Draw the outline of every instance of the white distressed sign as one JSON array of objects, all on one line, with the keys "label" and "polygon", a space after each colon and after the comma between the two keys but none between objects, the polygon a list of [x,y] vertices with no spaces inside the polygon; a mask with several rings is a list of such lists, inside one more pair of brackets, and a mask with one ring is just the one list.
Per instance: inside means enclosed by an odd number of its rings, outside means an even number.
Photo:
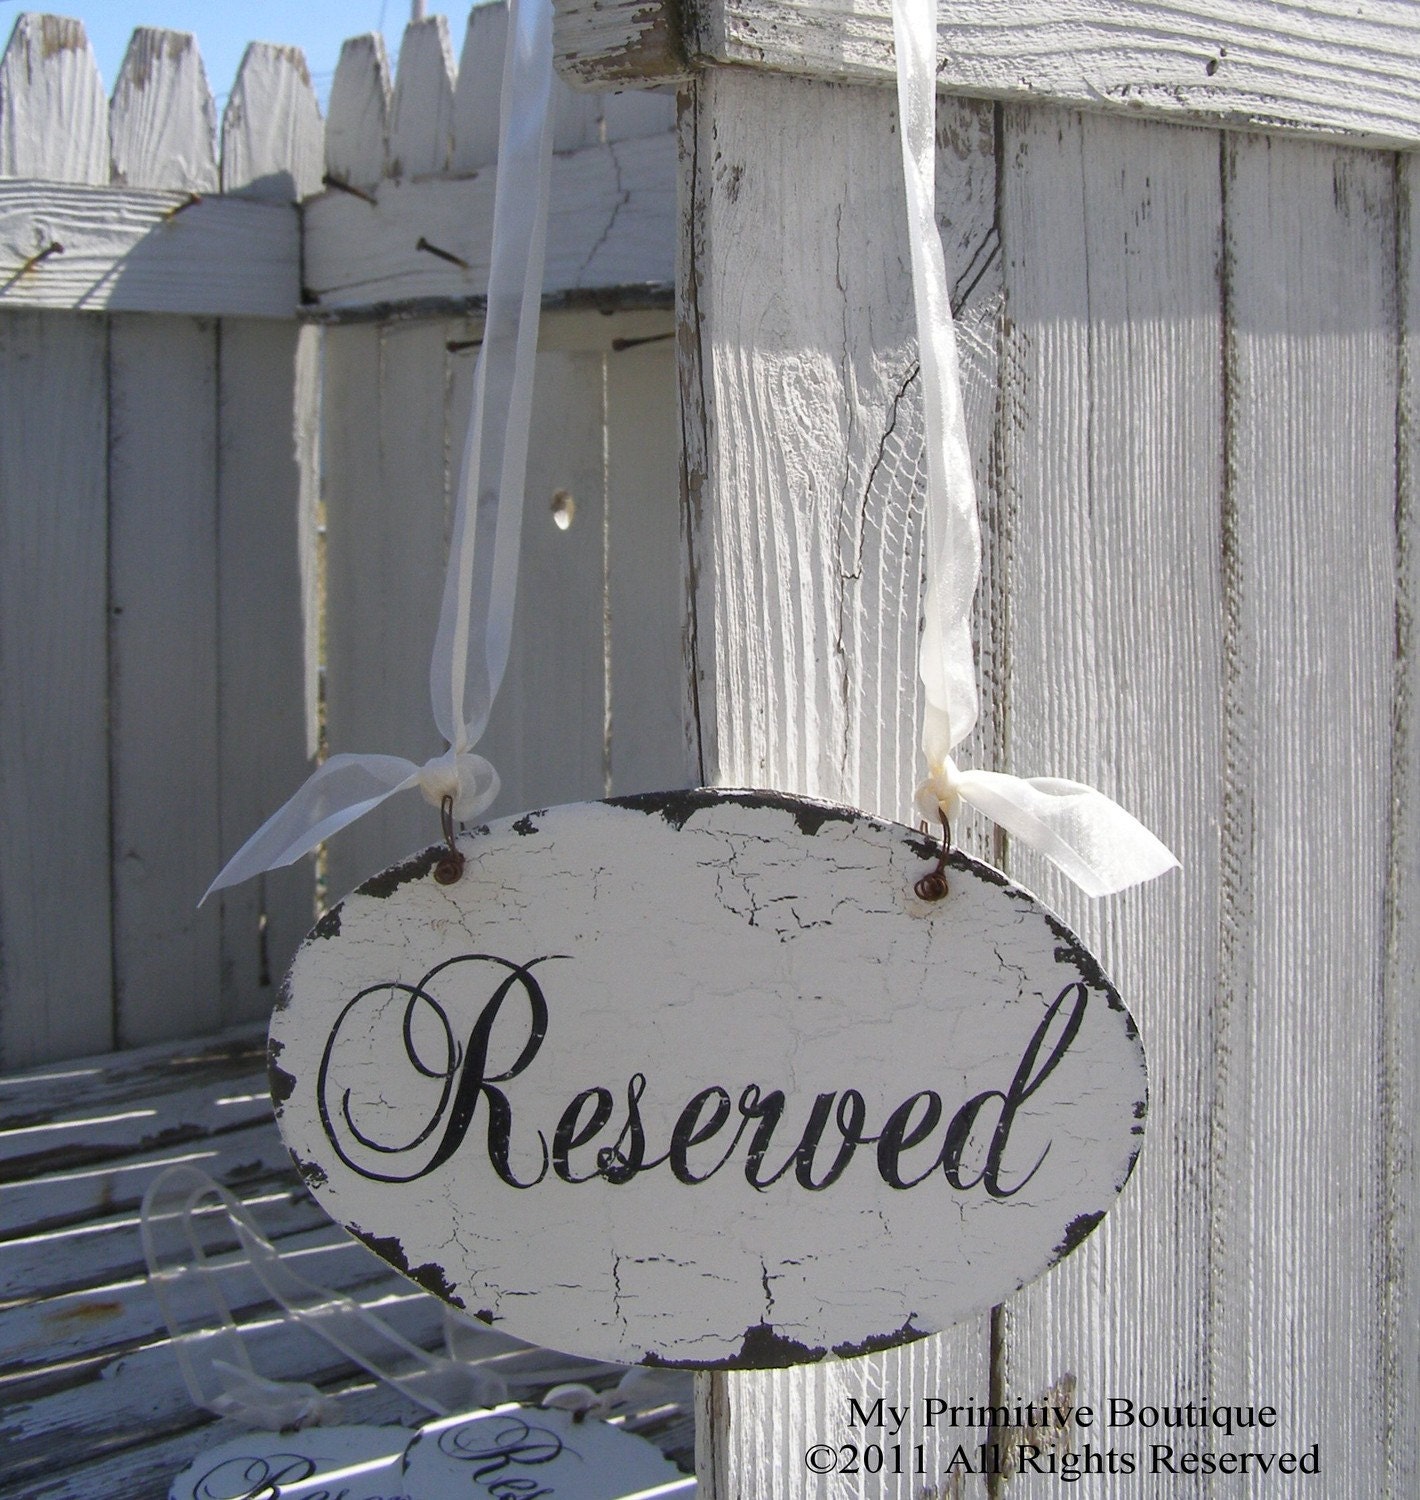
[{"label": "white distressed sign", "polygon": [[697,1485],[647,1440],[595,1419],[580,1422],[564,1411],[512,1406],[470,1416],[455,1417],[425,1426],[410,1445],[404,1460],[406,1492],[415,1500],[591,1500],[692,1500]]},{"label": "white distressed sign", "polygon": [[561,807],[502,821],[461,838],[465,872],[450,886],[435,880],[438,847],[369,881],[321,920],[295,960],[271,1028],[271,1076],[282,1132],[308,1183],[329,1212],[408,1276],[473,1314],[538,1344],[622,1362],[749,1368],[898,1345],[989,1307],[1062,1257],[1099,1222],[1129,1176],[1143,1133],[1147,1074],[1135,1024],[1096,963],[1059,921],[997,872],[953,853],[944,900],[921,900],[913,886],[936,866],[937,845],[907,828],[775,793],[693,791]]}]

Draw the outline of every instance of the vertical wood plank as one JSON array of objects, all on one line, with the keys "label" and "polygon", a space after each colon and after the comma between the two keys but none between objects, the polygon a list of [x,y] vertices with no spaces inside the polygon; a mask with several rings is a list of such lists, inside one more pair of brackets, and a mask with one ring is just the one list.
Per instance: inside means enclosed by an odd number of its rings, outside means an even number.
[{"label": "vertical wood plank", "polygon": [[[701,75],[681,121],[687,212],[679,280],[681,351],[699,739],[708,778],[723,785],[766,785],[848,801],[889,816],[908,816],[917,767],[915,708],[921,512],[910,482],[917,458],[910,439],[915,362],[894,102],[890,94],[710,69]],[[704,1441],[722,1459],[715,1497],[785,1497],[818,1491],[803,1467],[803,1446],[844,1430],[847,1397],[909,1399],[945,1389],[989,1395],[989,1332],[983,1320],[893,1354],[800,1371],[710,1377],[701,1390],[730,1429]],[[990,110],[956,118],[967,157],[987,146],[976,180],[987,187],[985,206],[965,210],[988,233],[994,220]],[[873,1494],[916,1496],[920,1480],[863,1478]],[[985,1493],[973,1475],[963,1494]]]},{"label": "vertical wood plank", "polygon": [[247,47],[223,116],[221,175],[222,191],[278,201],[294,201],[320,190],[324,156],[323,127],[304,58],[300,49],[255,41]]},{"label": "vertical wood plank", "polygon": [[371,191],[384,175],[387,156],[391,84],[383,36],[373,33],[344,41],[332,85],[325,131],[325,172],[337,182]]},{"label": "vertical wood plank", "polygon": [[29,12],[19,14],[0,64],[0,176],[101,185],[110,179],[108,105],[97,66],[82,21]]},{"label": "vertical wood plank", "polygon": [[455,65],[445,17],[439,15],[411,22],[406,28],[401,47],[390,115],[388,175],[404,178],[443,173],[448,168],[452,154]]},{"label": "vertical wood plank", "polygon": [[[1295,1442],[1322,1441],[1328,1465],[1359,1493],[1380,1492],[1383,1477],[1380,1289],[1386,1164],[1377,1090],[1392,759],[1364,749],[1389,743],[1394,686],[1396,413],[1394,176],[1385,157],[1255,137],[1229,137],[1225,157],[1229,496],[1225,514],[1229,599],[1223,979],[1219,994],[1218,1095],[1214,1127],[1213,1385],[1220,1393],[1267,1392]],[[1336,1420],[1336,1396],[1344,1391],[1347,1421]]]},{"label": "vertical wood plank", "polygon": [[[1222,801],[1222,305],[1218,274],[1221,216],[1218,138],[1210,133],[1092,118],[1051,109],[1006,109],[1004,216],[1008,334],[1003,366],[1003,480],[1015,518],[1010,579],[1009,767],[1020,775],[1061,775],[1091,782],[1129,806],[1180,855],[1184,871],[1107,901],[1089,902],[1030,850],[1010,848],[1010,873],[1049,900],[1101,958],[1138,1020],[1148,1052],[1152,1095],[1144,1151],[1124,1197],[1081,1249],[1006,1305],[1001,1376],[1010,1401],[1030,1401],[1066,1373],[1076,1376],[1076,1400],[1100,1411],[1111,1394],[1141,1401],[1204,1399],[1208,1389],[1210,1265],[1209,1134],[1214,1092],[1211,1011],[1220,980],[1218,811]],[[1058,1478],[1024,1474],[1011,1484],[1025,1495],[1056,1494]],[[1097,1446],[1139,1451],[1138,1433],[1090,1439]],[[1217,1400],[1253,1400],[1252,1390],[1226,1388]]]},{"label": "vertical wood plank", "polygon": [[[221,858],[225,861],[306,777],[314,754],[314,511],[318,497],[311,442],[317,394],[319,331],[274,322],[228,319],[219,326],[219,732],[221,748]],[[248,47],[223,118],[222,190],[285,201],[318,190],[323,164],[322,126],[303,58],[298,49],[255,42]],[[291,954],[309,927],[314,910],[313,863],[307,859],[222,894],[222,1008],[227,1022],[267,1015]]]},{"label": "vertical wood plank", "polygon": [[118,1044],[126,1046],[217,1030],[223,1023],[219,977],[219,910],[216,901],[198,911],[197,902],[219,865],[217,703],[216,388],[214,324],[202,320],[132,315],[112,318],[110,329],[110,674],[114,992]]},{"label": "vertical wood plank", "polygon": [[667,341],[614,351],[606,357],[607,397],[607,606],[610,629],[609,664],[610,791],[616,795],[695,783],[699,769],[685,763],[681,697],[683,666],[678,642],[685,611],[678,488],[679,476],[678,420],[674,346]]},{"label": "vertical wood plank", "polygon": [[187,33],[140,27],[131,35],[109,111],[113,182],[134,187],[175,188],[201,194],[217,190],[219,178],[215,151],[216,112],[195,37]]},{"label": "vertical wood plank", "polygon": [[451,165],[454,172],[467,173],[497,162],[501,80],[508,23],[508,5],[501,3],[476,4],[470,11],[460,62],[454,102],[454,144]]},{"label": "vertical wood plank", "polygon": [[[327,331],[324,473],[327,498],[327,734],[330,750],[398,754],[420,762],[444,749],[431,718],[427,670],[442,596],[451,451],[446,434],[448,403],[445,345],[452,327],[441,320],[409,324],[351,326]],[[335,837],[328,846],[330,901],[340,898],[361,880],[438,838],[437,813],[415,792],[392,799]]]},{"label": "vertical wood plank", "polygon": [[1400,351],[1397,648],[1393,790],[1394,822],[1391,836],[1385,1022],[1378,1069],[1387,1179],[1381,1208],[1387,1225],[1381,1332],[1385,1397],[1382,1434],[1387,1494],[1402,1495],[1420,1488],[1420,1454],[1411,1409],[1416,1371],[1420,1369],[1420,1210],[1420,1009],[1415,975],[1420,974],[1420,925],[1416,910],[1416,883],[1420,868],[1420,729],[1416,718],[1420,689],[1416,628],[1420,613],[1420,543],[1417,535],[1420,471],[1420,160],[1412,155],[1396,158]]},{"label": "vertical wood plank", "polygon": [[0,1066],[13,1070],[41,1061],[101,1051],[112,1046],[107,677],[106,330],[100,318],[14,311],[0,321],[0,577],[0,694]]},{"label": "vertical wood plank", "polygon": [[[257,320],[224,320],[220,326],[219,449],[219,700],[221,861],[225,861],[297,787],[310,770],[314,751],[310,703],[315,687],[307,653],[314,608],[312,554],[315,477],[309,469],[309,448],[296,440],[315,401],[314,362],[318,331]],[[222,893],[222,1012],[224,1024],[266,1016],[293,951],[314,918],[313,864],[307,859]]]},{"label": "vertical wood plank", "polygon": [[[516,611],[508,669],[481,748],[499,770],[503,785],[490,816],[606,795],[606,667],[604,642],[605,356],[600,350],[556,349],[540,348],[534,379],[532,430],[535,436],[529,456]],[[466,355],[456,374],[451,425],[452,452],[461,454],[471,395],[472,359]],[[556,524],[554,506],[565,508],[568,497],[576,509],[566,530]]]}]

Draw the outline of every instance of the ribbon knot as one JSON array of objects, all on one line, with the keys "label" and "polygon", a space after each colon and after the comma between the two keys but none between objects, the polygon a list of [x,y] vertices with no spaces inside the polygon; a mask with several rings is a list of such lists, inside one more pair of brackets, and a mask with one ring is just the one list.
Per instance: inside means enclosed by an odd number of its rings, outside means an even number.
[{"label": "ribbon knot", "polygon": [[436,808],[442,808],[445,797],[452,801],[452,816],[459,821],[468,821],[486,809],[495,799],[501,784],[497,771],[487,759],[468,750],[449,749],[443,755],[429,759],[416,773],[417,784],[425,799]]}]

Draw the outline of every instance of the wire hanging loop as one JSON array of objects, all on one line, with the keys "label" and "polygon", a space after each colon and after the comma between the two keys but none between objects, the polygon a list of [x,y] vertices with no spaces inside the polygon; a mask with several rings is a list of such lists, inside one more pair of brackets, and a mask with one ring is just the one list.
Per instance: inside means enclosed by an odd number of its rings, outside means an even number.
[{"label": "wire hanging loop", "polygon": [[950,891],[945,871],[952,849],[951,831],[949,822],[943,817],[942,824],[942,844],[936,867],[919,878],[914,884],[914,891],[918,898],[926,902],[935,902],[944,899]]},{"label": "wire hanging loop", "polygon": [[446,849],[434,867],[434,876],[437,882],[445,886],[455,884],[461,877],[465,867],[465,857],[456,846],[453,813],[454,800],[452,795],[446,795],[442,798],[440,810],[441,823]]}]

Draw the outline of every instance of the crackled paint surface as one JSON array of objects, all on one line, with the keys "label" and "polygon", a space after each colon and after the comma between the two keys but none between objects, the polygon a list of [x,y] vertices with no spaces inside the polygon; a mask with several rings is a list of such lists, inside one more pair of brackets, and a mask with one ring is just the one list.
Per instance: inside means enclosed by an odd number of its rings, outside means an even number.
[{"label": "crackled paint surface", "polygon": [[1051,1265],[1096,1226],[1130,1174],[1144,1127],[1146,1071],[1135,1024],[1096,964],[1061,923],[998,873],[954,854],[947,900],[924,904],[912,885],[934,862],[935,846],[906,828],[776,793],[683,792],[532,812],[464,835],[465,874],[453,887],[433,880],[434,849],[370,881],[324,918],[297,956],[271,1030],[271,1077],[282,1131],[310,1186],[330,1213],[405,1273],[455,1304],[539,1344],[626,1362],[764,1367],[901,1344],[986,1308]]}]

